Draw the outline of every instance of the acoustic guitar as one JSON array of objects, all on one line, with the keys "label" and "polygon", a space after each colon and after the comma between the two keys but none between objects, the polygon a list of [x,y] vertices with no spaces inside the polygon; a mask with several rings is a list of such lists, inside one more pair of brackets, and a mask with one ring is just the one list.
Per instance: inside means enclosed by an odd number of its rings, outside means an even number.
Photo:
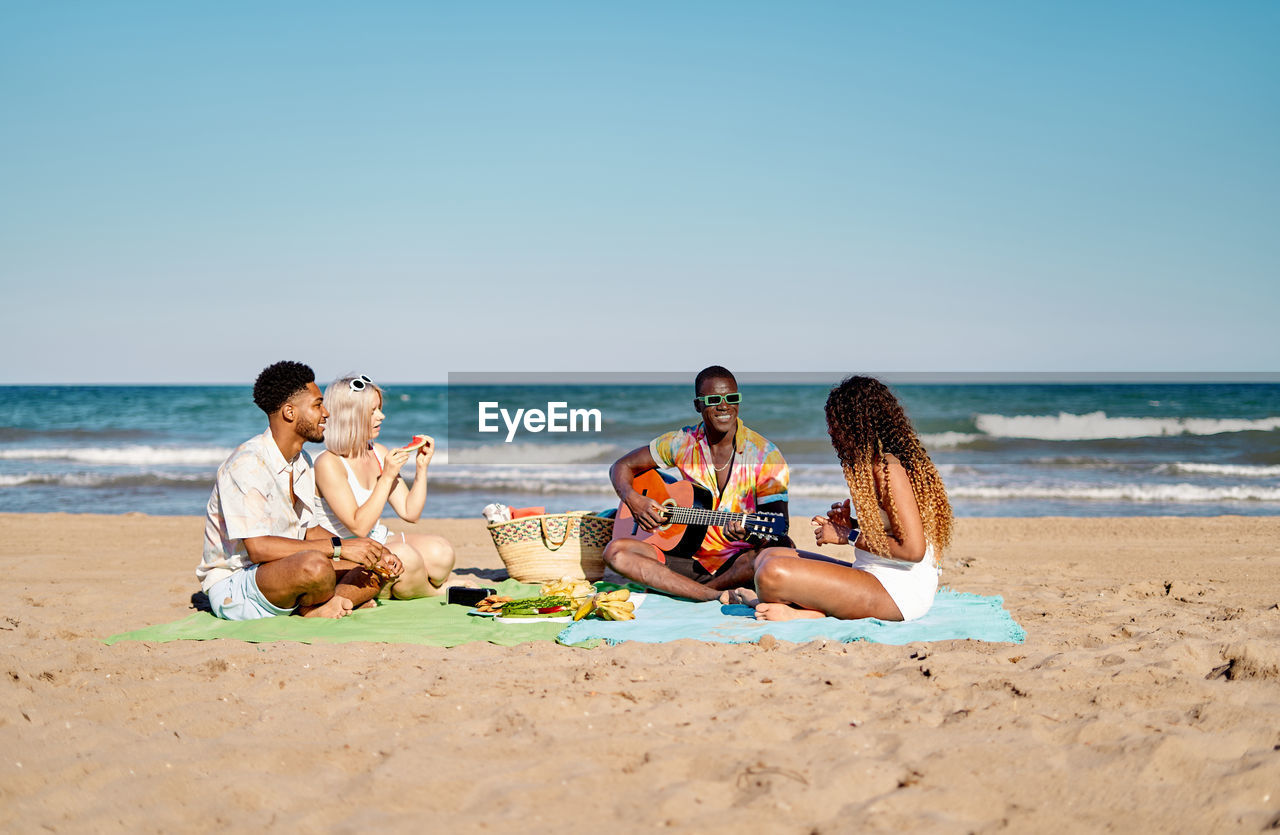
[{"label": "acoustic guitar", "polygon": [[788,524],[784,514],[773,512],[737,512],[712,510],[712,493],[704,487],[689,481],[666,482],[657,470],[649,470],[633,478],[632,488],[664,505],[665,524],[651,531],[642,530],[625,501],[620,504],[613,529],[613,538],[634,539],[650,543],[667,555],[685,557],[693,556],[702,545],[708,527],[728,525],[737,521],[749,533],[755,533],[767,538],[778,538],[786,535]]}]

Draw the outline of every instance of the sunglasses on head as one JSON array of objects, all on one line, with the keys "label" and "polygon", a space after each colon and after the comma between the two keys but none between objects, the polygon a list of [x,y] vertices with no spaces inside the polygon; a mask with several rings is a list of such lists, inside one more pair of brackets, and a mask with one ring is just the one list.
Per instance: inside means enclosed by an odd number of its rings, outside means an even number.
[{"label": "sunglasses on head", "polygon": [[717,394],[712,394],[695,397],[696,401],[702,404],[703,408],[715,406],[723,402],[730,405],[735,405],[740,403],[742,399],[742,394],[738,392],[723,395]]},{"label": "sunglasses on head", "polygon": [[373,385],[373,381],[365,375],[362,374],[350,380],[349,383],[350,390],[354,392],[361,392],[368,386]]}]

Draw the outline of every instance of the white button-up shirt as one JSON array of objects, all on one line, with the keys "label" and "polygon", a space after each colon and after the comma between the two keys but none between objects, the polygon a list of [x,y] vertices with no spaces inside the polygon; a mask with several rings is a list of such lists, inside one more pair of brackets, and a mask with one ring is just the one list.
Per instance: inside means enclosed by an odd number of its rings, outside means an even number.
[{"label": "white button-up shirt", "polygon": [[314,526],[315,479],[310,457],[302,451],[291,461],[285,460],[269,429],[239,446],[218,470],[214,487],[208,503],[203,557],[195,572],[204,590],[235,572],[253,565],[243,541],[247,538],[262,536],[280,536],[303,540],[308,528]]}]

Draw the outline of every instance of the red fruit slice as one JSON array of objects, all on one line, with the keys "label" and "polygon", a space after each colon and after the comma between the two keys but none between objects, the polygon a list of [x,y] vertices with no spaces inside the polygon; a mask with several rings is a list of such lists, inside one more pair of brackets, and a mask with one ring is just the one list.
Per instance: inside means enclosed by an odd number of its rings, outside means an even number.
[{"label": "red fruit slice", "polygon": [[567,607],[561,606],[555,606],[553,607],[540,608],[536,610],[540,614],[549,614],[563,611],[567,611]]},{"label": "red fruit slice", "polygon": [[415,450],[425,445],[429,440],[428,436],[422,435],[415,435],[410,443],[401,448],[406,449]]}]

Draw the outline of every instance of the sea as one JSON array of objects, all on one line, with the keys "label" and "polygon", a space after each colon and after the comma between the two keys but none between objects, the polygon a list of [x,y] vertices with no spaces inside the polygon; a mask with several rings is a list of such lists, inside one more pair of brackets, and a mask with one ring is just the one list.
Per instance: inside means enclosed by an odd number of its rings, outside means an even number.
[{"label": "sea", "polygon": [[[963,517],[1280,515],[1280,384],[1272,382],[993,383],[906,383],[892,385],[943,477],[956,514]],[[203,515],[217,468],[235,446],[266,428],[265,417],[253,404],[249,385],[35,385],[0,387],[0,512],[144,513],[154,515]],[[502,389],[491,403],[547,404],[551,420],[520,423],[515,433],[491,414],[496,431],[480,432],[474,401],[443,385],[387,385],[382,442],[400,446],[419,433],[435,435],[440,450],[430,468],[427,517],[478,517],[488,503],[563,510],[600,510],[617,505],[606,474],[612,460],[667,430],[695,422],[691,385],[599,384]],[[791,466],[791,513],[811,516],[849,495],[825,428],[824,403],[830,384],[742,384],[741,416],[747,424],[778,444]],[[573,431],[551,432],[559,405],[582,409]],[[323,448],[307,445],[313,458]]]}]

